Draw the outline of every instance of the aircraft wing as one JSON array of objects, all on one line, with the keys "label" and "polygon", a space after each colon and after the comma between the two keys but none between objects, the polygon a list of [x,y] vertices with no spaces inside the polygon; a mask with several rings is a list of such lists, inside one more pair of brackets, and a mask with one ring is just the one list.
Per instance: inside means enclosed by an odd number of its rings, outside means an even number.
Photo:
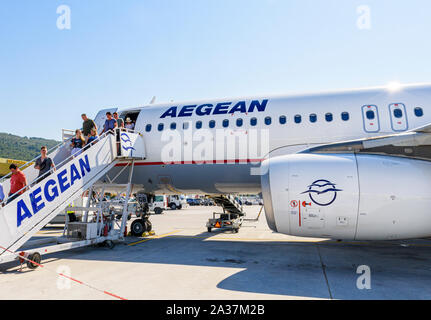
[{"label": "aircraft wing", "polygon": [[399,156],[424,160],[431,161],[431,124],[427,124],[427,125],[408,131],[402,133],[377,137],[340,142],[332,144],[328,144],[315,147],[306,150],[300,153],[355,153],[374,154],[395,156]]}]

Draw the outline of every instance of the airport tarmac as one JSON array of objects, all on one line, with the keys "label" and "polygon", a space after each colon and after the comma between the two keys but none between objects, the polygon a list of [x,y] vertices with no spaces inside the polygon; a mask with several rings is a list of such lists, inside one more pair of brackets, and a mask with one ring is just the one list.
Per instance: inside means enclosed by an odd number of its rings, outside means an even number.
[{"label": "airport tarmac", "polygon": [[[179,299],[183,300],[292,299],[431,299],[431,241],[425,239],[384,242],[340,242],[324,239],[299,238],[275,233],[268,228],[263,213],[258,222],[246,222],[238,233],[214,231],[208,234],[205,223],[217,207],[191,207],[181,210],[167,210],[164,214],[150,217],[157,235],[146,238],[127,237],[127,244],[117,244],[113,249],[89,247],[43,256],[43,267],[32,271],[25,267],[20,271],[16,264],[0,265],[0,299],[118,299]],[[37,238],[58,236],[63,229],[56,227],[47,227],[37,234]],[[247,218],[255,218],[259,212],[260,206],[246,206]],[[370,270],[368,282],[364,280],[367,273],[356,273],[361,265]],[[368,283],[372,288],[358,289],[358,281],[361,287]]]}]

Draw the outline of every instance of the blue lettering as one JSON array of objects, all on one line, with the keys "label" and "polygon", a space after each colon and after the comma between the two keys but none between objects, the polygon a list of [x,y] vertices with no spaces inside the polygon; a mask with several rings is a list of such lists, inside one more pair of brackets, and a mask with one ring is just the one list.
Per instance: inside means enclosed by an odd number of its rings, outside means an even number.
[{"label": "blue lettering", "polygon": [[[21,199],[17,204],[17,227],[19,227],[24,219],[27,218],[31,218],[32,216],[24,201],[24,200]],[[22,213],[24,210],[24,214]]]},{"label": "blue lettering", "polygon": [[85,169],[89,174],[91,170],[89,162],[88,155],[86,155],[85,157],[85,161],[84,163],[83,159],[79,159],[79,161],[81,172],[82,177],[86,176],[85,175]]},{"label": "blue lettering", "polygon": [[[45,197],[48,202],[51,202],[55,200],[55,198],[59,196],[58,188],[57,188],[55,180],[50,179],[45,185],[44,189],[44,193]],[[55,187],[51,189],[52,194],[50,193],[49,186],[55,186]]]},{"label": "blue lettering", "polygon": [[79,174],[78,170],[74,164],[72,164],[71,167],[71,185],[73,185],[76,180],[80,180],[81,179],[81,175]]},{"label": "blue lettering", "polygon": [[30,198],[33,211],[33,214],[35,214],[45,207],[45,203],[42,202],[39,206],[39,204],[42,200],[42,198],[40,194],[42,190],[40,186],[39,188],[38,188],[30,194]]},{"label": "blue lettering", "polygon": [[231,109],[229,113],[234,114],[236,112],[246,113],[247,111],[246,105],[245,101],[240,101]]},{"label": "blue lettering", "polygon": [[160,118],[172,117],[170,118],[181,117],[188,117],[193,116],[194,111],[197,116],[217,115],[228,114],[234,114],[238,112],[243,113],[253,112],[256,110],[259,112],[265,112],[269,99],[264,100],[252,100],[247,111],[247,105],[246,101],[239,101],[229,110],[233,103],[234,102],[227,102],[219,103],[214,106],[213,104],[191,105],[183,106],[177,115],[178,110],[178,106],[170,107]]},{"label": "blue lettering", "polygon": [[67,171],[66,169],[57,175],[61,192],[64,193],[70,186],[70,184],[66,184],[67,180],[67,177],[65,177],[67,173]]},{"label": "blue lettering", "polygon": [[177,109],[176,105],[175,107],[172,107],[161,116],[161,118],[165,118],[165,117],[169,116],[173,118],[176,117]]},{"label": "blue lettering", "polygon": [[213,106],[212,104],[206,104],[199,106],[196,110],[196,114],[199,116],[210,115],[212,110]]},{"label": "blue lettering", "polygon": [[228,103],[221,103],[217,104],[217,105],[213,113],[214,115],[221,114],[226,114],[228,113],[228,109],[231,104],[231,102],[226,102]]},{"label": "blue lettering", "polygon": [[191,105],[189,106],[185,106],[183,107],[178,115],[178,117],[187,117],[192,115],[194,108],[198,107],[195,105]]},{"label": "blue lettering", "polygon": [[269,100],[263,100],[261,104],[258,100],[253,100],[249,108],[248,112],[253,112],[256,107],[259,112],[264,112],[266,108],[268,101]]}]

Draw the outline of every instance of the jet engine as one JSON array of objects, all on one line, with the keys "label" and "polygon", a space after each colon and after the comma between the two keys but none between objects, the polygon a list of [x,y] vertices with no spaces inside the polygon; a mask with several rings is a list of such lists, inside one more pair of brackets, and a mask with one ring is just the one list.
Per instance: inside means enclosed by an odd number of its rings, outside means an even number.
[{"label": "jet engine", "polygon": [[431,163],[426,161],[381,155],[357,154],[308,154],[304,153],[274,157],[263,162],[261,181],[266,217],[269,226],[273,231],[296,236],[356,240],[389,240],[425,237],[431,236]]}]

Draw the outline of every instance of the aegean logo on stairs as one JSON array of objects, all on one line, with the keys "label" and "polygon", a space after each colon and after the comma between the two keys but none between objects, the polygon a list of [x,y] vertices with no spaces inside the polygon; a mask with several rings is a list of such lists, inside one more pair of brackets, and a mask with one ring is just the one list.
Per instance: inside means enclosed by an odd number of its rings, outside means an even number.
[{"label": "aegean logo on stairs", "polygon": [[31,204],[30,209],[27,205],[23,198],[17,202],[17,227],[20,227],[23,221],[28,218],[29,219],[45,208],[47,202],[50,203],[54,201],[64,193],[78,181],[82,179],[86,174],[91,172],[91,169],[88,156],[87,154],[85,157],[79,160],[78,168],[74,163],[70,165],[65,169],[56,174],[57,179],[53,178],[46,180],[42,186],[40,186],[28,194],[29,203]]}]

